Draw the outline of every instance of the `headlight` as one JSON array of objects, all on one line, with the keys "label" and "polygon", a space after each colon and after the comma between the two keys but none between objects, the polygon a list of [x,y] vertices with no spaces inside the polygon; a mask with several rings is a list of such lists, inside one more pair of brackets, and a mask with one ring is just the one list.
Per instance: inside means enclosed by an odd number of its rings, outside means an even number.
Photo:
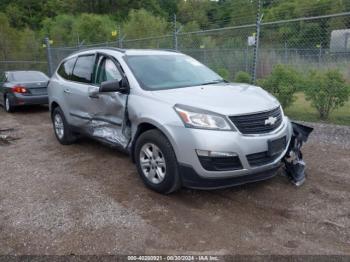
[{"label": "headlight", "polygon": [[174,109],[178,114],[184,123],[186,127],[203,129],[222,130],[232,130],[232,128],[223,116],[215,113],[187,106],[181,105],[175,105]]}]

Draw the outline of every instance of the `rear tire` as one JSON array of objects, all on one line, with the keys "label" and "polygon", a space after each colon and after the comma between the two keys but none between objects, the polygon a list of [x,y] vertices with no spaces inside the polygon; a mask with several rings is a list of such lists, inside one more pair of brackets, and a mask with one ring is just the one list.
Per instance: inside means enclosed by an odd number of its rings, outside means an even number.
[{"label": "rear tire", "polygon": [[168,194],[176,191],[181,188],[181,183],[178,169],[178,165],[175,153],[168,139],[158,130],[154,129],[142,133],[138,139],[137,139],[135,147],[134,155],[138,172],[146,186],[151,189],[159,193]]},{"label": "rear tire", "polygon": [[53,111],[52,115],[52,119],[54,131],[56,137],[59,142],[63,145],[68,145],[72,144],[76,141],[77,137],[74,135],[69,126],[60,107],[56,107]]},{"label": "rear tire", "polygon": [[7,113],[11,113],[14,112],[15,107],[12,104],[10,97],[12,95],[6,94],[4,98],[4,108]]}]

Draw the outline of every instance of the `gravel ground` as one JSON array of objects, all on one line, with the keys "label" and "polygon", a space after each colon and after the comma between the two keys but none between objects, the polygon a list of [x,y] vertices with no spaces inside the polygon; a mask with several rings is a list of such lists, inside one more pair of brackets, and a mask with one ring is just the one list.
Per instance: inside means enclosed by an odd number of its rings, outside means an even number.
[{"label": "gravel ground", "polygon": [[0,132],[1,137],[12,138],[10,142],[0,142],[0,254],[20,255],[25,254],[39,255],[86,254],[344,254],[350,254],[350,127],[316,124],[312,124],[315,130],[304,150],[308,176],[305,184],[299,188],[293,187],[282,174],[268,181],[222,190],[209,191],[183,190],[167,197],[153,192],[144,187],[128,157],[89,139],[84,139],[71,146],[60,146],[54,136],[47,109],[42,107],[23,109],[13,114],[7,114],[0,110],[0,129],[14,128],[14,130]]}]

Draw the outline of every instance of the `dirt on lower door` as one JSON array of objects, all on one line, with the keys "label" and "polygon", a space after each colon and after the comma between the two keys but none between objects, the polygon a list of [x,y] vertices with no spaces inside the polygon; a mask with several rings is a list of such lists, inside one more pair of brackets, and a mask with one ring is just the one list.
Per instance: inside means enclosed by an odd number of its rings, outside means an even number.
[{"label": "dirt on lower door", "polygon": [[0,109],[0,129],[11,129],[1,134],[19,138],[0,145],[0,254],[201,254],[350,254],[350,127],[316,124],[312,125],[315,129],[308,142],[303,148],[304,158],[307,163],[307,180],[301,188],[293,187],[282,174],[270,180],[223,190],[205,191],[183,189],[169,196],[160,195],[145,188],[128,156],[88,139],[82,139],[72,146],[62,146],[56,141],[46,106],[21,109],[10,115]]}]

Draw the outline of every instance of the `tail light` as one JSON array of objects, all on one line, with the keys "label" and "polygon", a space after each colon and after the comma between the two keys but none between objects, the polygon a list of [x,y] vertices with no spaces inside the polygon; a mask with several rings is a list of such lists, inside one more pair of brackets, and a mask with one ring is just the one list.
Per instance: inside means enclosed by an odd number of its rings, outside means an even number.
[{"label": "tail light", "polygon": [[17,85],[17,86],[12,87],[12,89],[11,89],[13,93],[28,93],[28,91],[25,87]]}]

